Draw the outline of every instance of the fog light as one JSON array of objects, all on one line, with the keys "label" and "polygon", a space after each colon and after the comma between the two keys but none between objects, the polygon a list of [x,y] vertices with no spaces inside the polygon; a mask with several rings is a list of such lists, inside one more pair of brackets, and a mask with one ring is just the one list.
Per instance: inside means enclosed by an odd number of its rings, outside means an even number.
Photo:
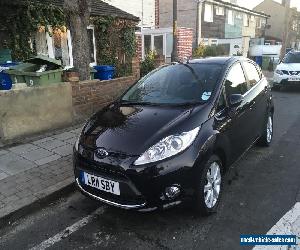
[{"label": "fog light", "polygon": [[166,188],[165,191],[165,196],[170,199],[174,199],[175,198],[179,195],[181,191],[179,186],[177,185],[173,185],[171,186]]}]

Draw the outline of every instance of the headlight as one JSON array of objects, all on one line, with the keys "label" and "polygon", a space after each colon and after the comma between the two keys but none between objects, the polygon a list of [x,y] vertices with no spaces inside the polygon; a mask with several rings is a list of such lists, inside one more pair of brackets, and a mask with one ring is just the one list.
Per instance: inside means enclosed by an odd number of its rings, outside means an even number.
[{"label": "headlight", "polygon": [[198,127],[188,132],[184,132],[180,134],[176,135],[172,135],[167,137],[163,139],[153,146],[151,147],[137,159],[134,163],[134,165],[140,165],[153,162],[159,161],[175,155],[181,152],[187,148],[192,144],[196,137],[199,131],[200,127]]},{"label": "headlight", "polygon": [[79,149],[79,145],[80,137],[79,135],[74,145],[75,152],[76,151],[80,150]]},{"label": "headlight", "polygon": [[276,70],[275,72],[280,75],[281,75],[285,74],[280,70]]}]

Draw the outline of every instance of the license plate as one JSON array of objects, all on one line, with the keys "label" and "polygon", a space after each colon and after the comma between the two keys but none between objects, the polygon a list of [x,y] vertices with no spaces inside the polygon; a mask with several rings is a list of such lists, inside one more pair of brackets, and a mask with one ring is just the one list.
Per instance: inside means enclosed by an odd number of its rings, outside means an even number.
[{"label": "license plate", "polygon": [[102,191],[108,192],[116,195],[120,195],[120,193],[119,182],[112,181],[101,177],[95,176],[85,172],[82,172],[82,181],[87,185],[93,187]]},{"label": "license plate", "polygon": [[300,78],[289,78],[288,81],[300,81]]}]

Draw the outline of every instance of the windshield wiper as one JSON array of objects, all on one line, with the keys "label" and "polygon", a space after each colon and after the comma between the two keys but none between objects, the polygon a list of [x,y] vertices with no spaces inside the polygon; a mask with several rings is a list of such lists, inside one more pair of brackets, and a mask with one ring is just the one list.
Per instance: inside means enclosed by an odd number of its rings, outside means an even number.
[{"label": "windshield wiper", "polygon": [[120,103],[128,105],[157,105],[159,104],[149,102],[133,101],[125,100],[121,100]]},{"label": "windshield wiper", "polygon": [[187,106],[202,105],[206,103],[205,101],[196,101],[192,102],[188,102],[176,104],[179,106],[185,106],[183,107]]}]

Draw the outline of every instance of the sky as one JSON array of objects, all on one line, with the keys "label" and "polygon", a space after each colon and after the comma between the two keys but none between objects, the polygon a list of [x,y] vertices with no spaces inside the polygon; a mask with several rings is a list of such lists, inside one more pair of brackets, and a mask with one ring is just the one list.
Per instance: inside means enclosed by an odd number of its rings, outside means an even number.
[{"label": "sky", "polygon": [[[251,9],[253,8],[261,2],[263,1],[261,0],[238,0],[238,4],[241,6]],[[291,7],[297,7],[300,12],[300,1],[298,0],[291,0]],[[276,0],[277,2],[281,2],[281,0]]]}]

